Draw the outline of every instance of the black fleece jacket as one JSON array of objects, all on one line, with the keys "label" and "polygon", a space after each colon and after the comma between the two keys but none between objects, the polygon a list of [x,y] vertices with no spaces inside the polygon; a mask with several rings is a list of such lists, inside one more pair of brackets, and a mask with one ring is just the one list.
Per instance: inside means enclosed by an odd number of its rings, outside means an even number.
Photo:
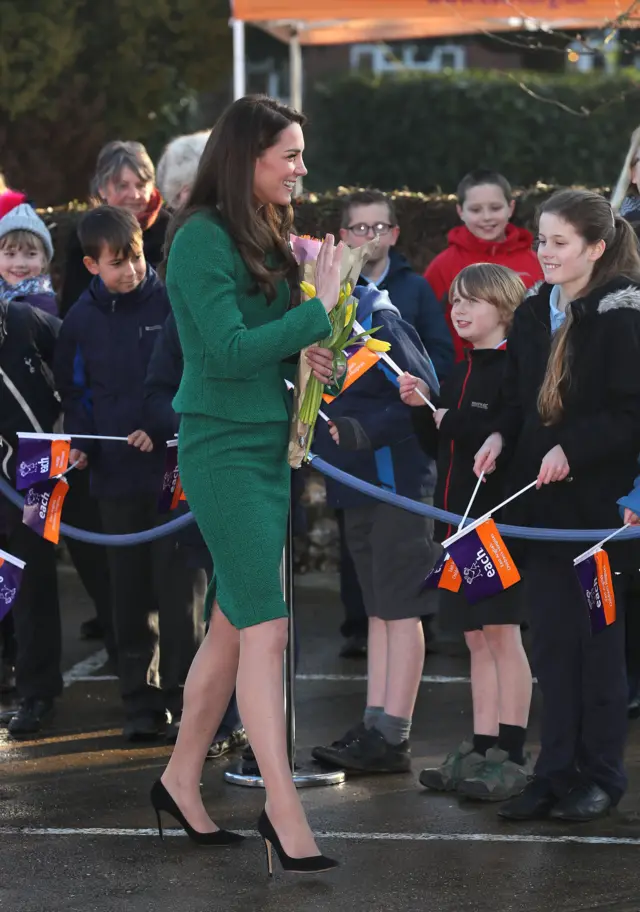
[{"label": "black fleece jacket", "polygon": [[55,347],[60,325],[59,319],[25,303],[11,302],[0,306],[0,471],[13,484],[15,477],[15,461],[18,431],[51,433],[61,411],[60,398],[55,390],[52,368]]},{"label": "black fleece jacket", "polygon": [[[545,454],[557,444],[563,448],[570,466],[570,476],[563,482],[551,484],[522,496],[499,519],[524,525],[560,528],[614,528],[620,524],[616,501],[632,487],[640,448],[640,284],[621,276],[570,304],[573,321],[568,333],[569,380],[562,385],[563,413],[558,423],[545,427],[538,414],[537,397],[544,378],[551,346],[550,310],[549,301],[552,286],[545,284],[535,287],[516,312],[508,346],[502,408],[493,429],[501,432],[513,456],[508,465],[509,488],[514,491],[535,479]],[[562,546],[551,544],[554,553],[576,554],[584,549],[580,542]]]},{"label": "black fleece jacket", "polygon": [[[476,479],[473,470],[475,455],[493,429],[497,418],[507,360],[506,343],[497,349],[468,350],[464,362],[457,363],[443,385],[437,407],[448,410],[437,430],[431,410],[426,407],[412,409],[412,417],[417,437],[424,450],[437,461],[437,481],[434,501],[436,506],[460,514],[464,512],[475,487]],[[502,498],[505,482],[506,460],[502,460],[496,470],[479,489],[471,513],[473,518],[486,512]],[[456,530],[444,523],[436,522],[435,540],[442,541]]]}]

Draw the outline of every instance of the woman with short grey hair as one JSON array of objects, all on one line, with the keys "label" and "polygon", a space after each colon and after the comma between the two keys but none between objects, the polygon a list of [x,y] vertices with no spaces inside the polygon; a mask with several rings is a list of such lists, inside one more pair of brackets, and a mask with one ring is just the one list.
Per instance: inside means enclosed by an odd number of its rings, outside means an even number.
[{"label": "woman with short grey hair", "polygon": [[157,183],[169,209],[174,211],[182,206],[186,202],[197,173],[199,162],[210,134],[210,130],[206,130],[177,137],[166,146],[158,163],[157,172]]},{"label": "woman with short grey hair", "polygon": [[[91,202],[93,206],[104,204],[129,209],[135,216],[143,229],[144,251],[147,262],[155,268],[163,259],[164,238],[170,215],[163,207],[161,194],[156,185],[155,167],[146,149],[140,142],[116,140],[105,145],[99,153],[94,176],[91,182]],[[73,232],[68,244],[60,304],[60,312],[63,317],[87,287],[91,278],[83,263],[83,254],[77,234]]]}]

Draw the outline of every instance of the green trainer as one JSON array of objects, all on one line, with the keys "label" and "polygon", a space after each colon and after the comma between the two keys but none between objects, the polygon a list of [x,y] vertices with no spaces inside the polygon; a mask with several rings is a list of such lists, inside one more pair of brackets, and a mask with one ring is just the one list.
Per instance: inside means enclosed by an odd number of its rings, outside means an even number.
[{"label": "green trainer", "polygon": [[478,800],[491,801],[503,801],[520,794],[527,784],[532,774],[532,766],[530,756],[526,757],[524,766],[511,761],[507,752],[496,747],[488,750],[485,761],[472,775],[464,777],[458,787],[458,793],[462,796]]},{"label": "green trainer", "polygon": [[453,753],[449,754],[442,765],[438,767],[425,769],[420,773],[419,780],[422,785],[429,789],[437,791],[455,791],[463,779],[474,777],[476,771],[485,763],[485,757],[473,750],[473,743],[464,740]]}]

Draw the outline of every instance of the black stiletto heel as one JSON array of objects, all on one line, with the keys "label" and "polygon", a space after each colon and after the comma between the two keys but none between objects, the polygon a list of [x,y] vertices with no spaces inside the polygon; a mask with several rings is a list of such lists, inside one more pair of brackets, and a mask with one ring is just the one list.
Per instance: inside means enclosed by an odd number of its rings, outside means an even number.
[{"label": "black stiletto heel", "polygon": [[156,813],[158,829],[159,836],[162,841],[164,839],[160,811],[156,808],[154,808]]},{"label": "black stiletto heel", "polygon": [[339,862],[323,855],[319,855],[300,858],[293,858],[287,855],[283,848],[279,838],[265,811],[263,811],[258,821],[257,829],[264,841],[267,859],[267,868],[269,877],[273,877],[273,864],[272,853],[274,849],[284,870],[291,873],[312,874],[326,872],[339,866]]},{"label": "black stiletto heel", "polygon": [[200,845],[226,847],[239,844],[244,841],[245,837],[233,832],[221,829],[215,832],[201,832],[194,830],[185,818],[178,806],[161,781],[157,780],[152,787],[150,795],[152,805],[157,815],[159,835],[163,840],[163,832],[160,813],[162,811],[168,813],[178,821],[192,841]]}]

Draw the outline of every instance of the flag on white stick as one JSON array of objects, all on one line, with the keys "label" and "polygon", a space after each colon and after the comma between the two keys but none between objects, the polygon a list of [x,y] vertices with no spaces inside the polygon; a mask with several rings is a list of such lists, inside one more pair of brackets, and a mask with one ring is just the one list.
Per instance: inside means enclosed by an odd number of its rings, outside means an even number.
[{"label": "flag on white stick", "polygon": [[[401,370],[395,361],[385,352],[376,352],[377,356],[385,362],[398,377],[402,376],[405,372]],[[435,405],[431,401],[431,400],[418,389],[414,390],[418,395],[433,412],[437,410]],[[364,334],[364,339],[374,338],[370,336],[357,320],[353,324],[353,328],[357,334]]]}]

